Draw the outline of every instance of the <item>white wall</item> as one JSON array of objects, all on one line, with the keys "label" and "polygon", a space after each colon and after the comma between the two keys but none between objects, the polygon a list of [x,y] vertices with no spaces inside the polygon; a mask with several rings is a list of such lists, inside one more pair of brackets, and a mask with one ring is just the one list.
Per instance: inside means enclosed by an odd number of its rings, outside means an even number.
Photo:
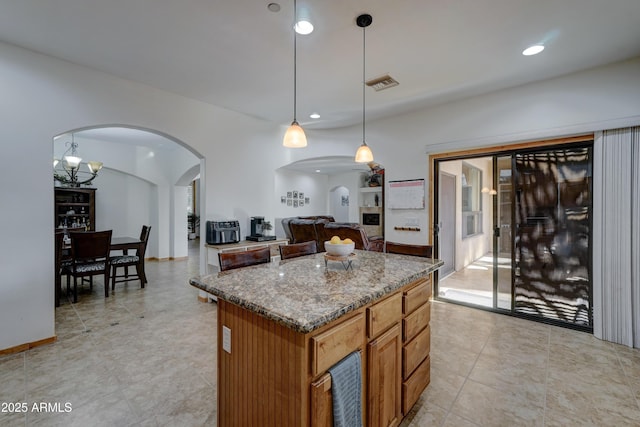
[{"label": "white wall", "polygon": [[349,222],[350,192],[347,187],[341,185],[333,188],[330,191],[330,205],[329,214],[333,216],[336,222]]},{"label": "white wall", "polygon": [[[154,129],[183,142],[205,159],[206,172],[202,178],[204,221],[218,217],[237,218],[247,227],[250,215],[263,214],[268,218],[300,214],[302,210],[280,208],[280,195],[288,184],[271,180],[276,169],[297,160],[332,155],[353,155],[359,143],[360,127],[332,130],[307,130],[309,145],[305,150],[287,150],[280,143],[286,124],[277,126],[239,114],[5,44],[0,44],[0,115],[3,119],[0,135],[4,159],[9,159],[0,170],[0,179],[5,184],[0,191],[0,232],[3,244],[0,249],[0,350],[54,336],[53,273],[53,190],[51,174],[52,137],[68,130],[97,125],[118,124]],[[377,162],[385,166],[386,181],[397,179],[429,178],[426,152],[558,135],[640,123],[640,59],[503,91],[367,124],[368,140]],[[403,241],[405,237],[392,230],[404,214],[386,209],[386,235],[389,240]],[[427,241],[429,220],[425,209],[411,214],[419,217],[423,231],[411,239]],[[325,184],[324,205],[314,205],[323,198],[313,196],[309,212],[316,214],[321,206],[326,213],[328,192]],[[160,227],[168,227],[169,215],[164,212],[152,212]],[[151,200],[161,206],[169,200],[169,194],[158,191]],[[24,174],[26,163],[30,174]]]},{"label": "white wall", "polygon": [[[156,186],[142,179],[105,168],[103,168],[92,184],[96,189],[96,230],[103,230],[112,229],[114,236],[129,236],[136,237],[140,235],[142,225],[157,226],[152,221],[152,206],[153,195],[157,190]],[[157,257],[157,233],[150,234],[146,257]]]},{"label": "white wall", "polygon": [[[251,212],[268,209],[273,190],[273,181],[263,179],[276,168],[273,152],[282,150],[278,143],[265,145],[265,137],[280,133],[279,128],[242,115],[120,79],[86,68],[4,44],[0,45],[0,114],[3,118],[0,134],[3,154],[15,160],[0,169],[0,178],[5,184],[0,192],[0,233],[3,243],[0,254],[0,350],[54,336],[54,306],[53,182],[51,174],[52,138],[69,130],[91,126],[117,124],[154,129],[182,141],[208,158],[211,169],[207,175],[206,189],[213,191],[204,201],[207,212],[234,213],[238,206]],[[255,155],[255,168],[249,171],[239,166],[249,147]],[[224,159],[217,157],[216,146],[226,145],[230,141],[234,141],[232,157]],[[152,220],[162,227],[169,227],[169,214],[158,210]],[[169,197],[164,191],[152,196],[159,205],[168,203]],[[158,251],[168,251],[168,242],[165,247],[159,244]],[[23,173],[28,163],[30,174]],[[219,183],[227,183],[220,192]],[[20,183],[12,184],[19,175]]]},{"label": "white wall", "polygon": [[356,223],[359,222],[359,208],[358,204],[359,198],[359,189],[362,185],[362,180],[361,178],[362,172],[354,171],[340,174],[330,175],[328,183],[329,188],[335,188],[339,186],[343,186],[348,189],[349,194],[348,219],[344,222],[352,222]]},{"label": "white wall", "polygon": [[[607,129],[640,124],[640,58],[608,66],[492,93],[378,121],[367,123],[367,143],[373,150],[375,161],[385,166],[385,183],[391,180],[424,178],[429,183],[428,153],[440,153],[474,147],[489,146],[590,132],[600,129]],[[385,236],[387,240],[409,243],[423,243],[428,241],[432,226],[427,207],[423,210],[400,211],[385,209]],[[422,231],[411,235],[393,230],[394,225],[403,225],[407,216],[418,217]]]},{"label": "white wall", "polygon": [[[274,229],[277,237],[284,237],[284,232],[281,225],[281,219],[294,216],[329,215],[329,197],[328,176],[325,174],[307,174],[284,169],[279,169],[274,172],[274,189],[275,193],[274,199],[273,217],[269,216],[267,212],[257,213],[253,215],[263,215],[275,225]],[[305,197],[309,197],[309,204],[295,208],[286,204],[281,203],[281,197],[294,190],[299,192],[303,192]]]}]

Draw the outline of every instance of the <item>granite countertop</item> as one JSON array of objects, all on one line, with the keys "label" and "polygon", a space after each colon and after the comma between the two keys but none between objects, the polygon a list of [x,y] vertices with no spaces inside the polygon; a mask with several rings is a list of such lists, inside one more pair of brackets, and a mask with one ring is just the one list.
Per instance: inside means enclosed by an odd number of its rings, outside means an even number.
[{"label": "granite countertop", "polygon": [[324,253],[317,254],[191,278],[189,284],[222,299],[264,316],[298,332],[308,333],[352,311],[380,298],[413,281],[426,276],[443,265],[443,261],[417,257],[356,250],[352,268],[347,270],[340,261],[329,261],[326,268]]}]

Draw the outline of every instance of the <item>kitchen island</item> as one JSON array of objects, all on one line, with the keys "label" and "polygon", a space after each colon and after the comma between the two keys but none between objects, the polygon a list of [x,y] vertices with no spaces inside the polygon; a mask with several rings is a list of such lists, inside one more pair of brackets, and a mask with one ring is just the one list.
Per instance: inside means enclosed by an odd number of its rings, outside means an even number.
[{"label": "kitchen island", "polygon": [[442,265],[443,261],[357,250],[351,267],[347,271],[342,263],[331,261],[325,265],[324,253],[192,278],[190,284],[218,297],[218,425],[295,426],[332,425],[331,378],[327,370],[350,353],[360,351],[362,365],[362,412],[365,426],[398,425],[429,382],[429,366],[431,273]]}]

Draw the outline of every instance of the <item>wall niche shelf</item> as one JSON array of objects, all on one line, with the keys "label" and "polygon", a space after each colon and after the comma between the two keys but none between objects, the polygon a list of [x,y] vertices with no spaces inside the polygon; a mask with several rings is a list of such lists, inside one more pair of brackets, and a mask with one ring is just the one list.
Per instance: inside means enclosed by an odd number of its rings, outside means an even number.
[{"label": "wall niche shelf", "polygon": [[384,180],[380,186],[371,186],[359,188],[359,222],[365,230],[368,236],[384,236]]},{"label": "wall niche shelf", "polygon": [[78,228],[85,229],[89,231],[95,231],[95,188],[85,188],[55,187],[54,224],[55,228]]}]

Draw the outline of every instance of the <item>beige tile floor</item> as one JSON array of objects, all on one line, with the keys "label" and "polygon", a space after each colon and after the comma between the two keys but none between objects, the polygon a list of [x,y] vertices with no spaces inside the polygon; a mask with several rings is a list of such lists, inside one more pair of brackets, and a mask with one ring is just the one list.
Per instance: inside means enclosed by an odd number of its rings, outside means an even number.
[{"label": "beige tile floor", "polygon": [[[30,409],[34,402],[71,404],[71,413],[36,412],[0,414],[0,426],[215,426],[216,372],[215,344],[216,304],[197,302],[197,291],[187,284],[187,277],[198,272],[196,247],[191,253],[190,261],[148,262],[149,285],[143,291],[136,282],[118,285],[115,294],[105,300],[101,283],[81,293],[78,304],[65,303],[55,311],[58,342],[25,352],[0,358],[0,402],[26,402]],[[445,303],[434,302],[432,308],[431,383],[401,426],[640,426],[640,351],[600,341],[587,334]]]}]

